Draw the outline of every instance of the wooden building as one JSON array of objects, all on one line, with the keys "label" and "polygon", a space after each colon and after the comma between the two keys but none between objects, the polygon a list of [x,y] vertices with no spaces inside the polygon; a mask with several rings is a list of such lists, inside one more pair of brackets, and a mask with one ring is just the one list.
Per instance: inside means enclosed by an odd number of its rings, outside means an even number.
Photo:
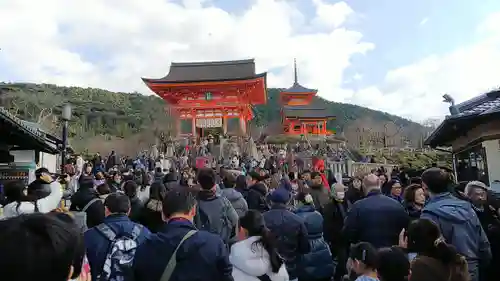
[{"label": "wooden building", "polygon": [[179,63],[172,63],[169,72],[165,77],[158,79],[141,78],[150,89],[167,102],[177,116],[177,134],[181,135],[181,120],[191,120],[191,130],[190,134],[194,137],[202,137],[212,133],[227,133],[228,118],[238,118],[241,133],[246,134],[248,121],[254,118],[252,106],[267,103],[266,80],[267,73],[255,74],[255,63],[253,59],[246,60],[205,62]]},{"label": "wooden building", "polygon": [[8,181],[13,180],[24,180],[26,184],[34,180],[34,172],[37,167],[44,167],[53,172],[57,172],[58,153],[59,155],[58,145],[62,140],[49,135],[38,129],[33,127],[30,123],[20,119],[15,116],[2,107],[0,108],[0,184],[4,184]]},{"label": "wooden building", "polygon": [[286,135],[318,135],[316,136],[329,135],[332,133],[326,129],[327,122],[335,117],[332,113],[328,112],[325,106],[318,101],[313,101],[318,91],[315,89],[310,89],[303,86],[298,82],[297,64],[295,59],[294,64],[294,84],[289,88],[281,91],[280,95],[280,99],[282,106],[281,112],[282,118],[283,130]]},{"label": "wooden building", "polygon": [[455,170],[459,181],[480,180],[489,185],[497,192],[500,192],[500,90],[495,90],[459,104],[450,106],[450,114],[425,141],[425,144],[434,147],[450,147],[453,154]]}]

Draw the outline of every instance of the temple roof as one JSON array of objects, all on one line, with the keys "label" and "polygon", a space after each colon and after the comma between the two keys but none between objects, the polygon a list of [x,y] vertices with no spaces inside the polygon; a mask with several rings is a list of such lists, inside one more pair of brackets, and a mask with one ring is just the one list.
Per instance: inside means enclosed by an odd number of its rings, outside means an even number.
[{"label": "temple roof", "polygon": [[2,107],[0,107],[0,122],[2,130],[0,130],[8,144],[18,146],[23,149],[27,149],[38,150],[54,154],[58,154],[58,150],[56,144],[50,142],[45,133],[29,125],[29,123],[18,118]]},{"label": "temple roof", "polygon": [[469,100],[456,105],[459,113],[458,115],[453,115],[447,118],[461,117],[468,115],[485,115],[496,112],[500,111],[500,90],[497,90],[481,95]]},{"label": "temple roof", "polygon": [[320,107],[313,105],[304,105],[302,106],[283,106],[283,110],[285,117],[306,118],[328,118],[335,117],[335,115],[328,110],[328,109],[324,107]]},{"label": "temple roof", "polygon": [[254,59],[248,59],[246,60],[223,61],[201,62],[192,62],[178,63],[172,62],[170,68],[169,72],[165,77],[158,79],[154,79],[142,78],[144,82],[151,83],[172,83],[191,82],[214,81],[244,80],[262,77],[266,77],[266,73],[256,74],[255,71],[255,63]]},{"label": "temple roof", "polygon": [[302,86],[298,81],[298,75],[296,59],[294,59],[294,82],[292,86],[287,89],[285,89],[281,92],[288,93],[317,93],[318,90],[316,89],[312,89]]}]

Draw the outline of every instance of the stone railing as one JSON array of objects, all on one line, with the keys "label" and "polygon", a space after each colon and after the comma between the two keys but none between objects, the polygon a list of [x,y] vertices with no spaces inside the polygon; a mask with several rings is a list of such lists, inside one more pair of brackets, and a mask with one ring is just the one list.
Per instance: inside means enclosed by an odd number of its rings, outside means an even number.
[{"label": "stone railing", "polygon": [[335,175],[339,175],[341,176],[346,174],[351,177],[356,176],[360,176],[369,173],[373,170],[375,170],[383,166],[389,175],[390,175],[392,171],[393,165],[388,164],[376,163],[370,163],[347,161],[341,161],[343,162],[335,161],[328,161],[327,159],[326,165]]},{"label": "stone railing", "polygon": [[[376,170],[383,166],[390,176],[394,165],[392,164],[375,163],[355,162],[350,160],[342,161],[336,161],[332,158],[325,158],[325,168],[331,170],[336,176],[340,176],[347,175],[351,177],[356,176],[360,176],[369,173],[373,170]],[[312,158],[305,157],[301,159],[304,161],[304,168],[307,169],[312,166]]]}]

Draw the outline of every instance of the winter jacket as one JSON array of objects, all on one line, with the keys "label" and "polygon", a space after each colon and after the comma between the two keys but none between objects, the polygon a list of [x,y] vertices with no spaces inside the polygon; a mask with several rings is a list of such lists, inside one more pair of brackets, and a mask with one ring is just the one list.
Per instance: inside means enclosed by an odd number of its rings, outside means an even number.
[{"label": "winter jacket", "polygon": [[300,256],[309,252],[310,248],[307,231],[303,218],[287,210],[287,206],[279,204],[275,204],[271,209],[263,214],[266,225],[270,230],[278,239],[278,251],[285,260],[288,273],[291,280],[297,278],[297,263]]},{"label": "winter jacket", "polygon": [[448,192],[432,196],[422,211],[421,218],[429,219],[435,222],[440,228],[441,232],[447,243],[452,244],[457,250],[461,254],[467,259],[469,272],[471,276],[471,281],[477,281],[479,273],[479,266],[485,266],[490,262],[491,256],[490,244],[478,218],[470,203],[466,201],[457,199]]},{"label": "winter jacket", "polygon": [[381,194],[381,191],[371,191],[365,198],[360,200],[353,204],[351,208],[348,212],[344,223],[343,236],[348,239],[350,243],[369,242],[376,248],[390,247],[398,244],[400,231],[404,228],[407,228],[409,223],[409,216],[402,204],[393,199]]},{"label": "winter jacket", "polygon": [[28,214],[36,212],[35,203],[39,213],[48,213],[57,208],[61,201],[63,193],[62,188],[60,183],[56,181],[49,184],[50,193],[49,195],[34,202],[30,201],[12,202],[4,206],[3,211],[3,218],[9,218],[17,216],[21,214]]},{"label": "winter jacket", "polygon": [[237,213],[239,218],[243,217],[247,212],[248,211],[248,207],[247,203],[245,199],[241,193],[232,188],[226,188],[221,190],[222,196],[226,197],[231,203],[233,207]]},{"label": "winter jacket", "polygon": [[[97,192],[93,189],[84,187],[85,188],[81,188],[72,196],[71,201],[70,211],[80,211],[92,200],[96,198],[100,198]],[[102,200],[98,200],[89,206],[86,211],[87,218],[86,225],[89,228],[93,227],[103,222],[105,214],[104,209],[104,205]]]},{"label": "winter jacket", "polygon": [[332,278],[335,269],[332,258],[332,255],[328,246],[323,237],[323,218],[319,212],[315,210],[314,206],[309,205],[305,205],[296,209],[296,214],[303,219],[307,230],[307,236],[310,247],[310,251],[302,256],[298,265],[298,276],[300,280],[314,280]]},{"label": "winter jacket", "polygon": [[[97,277],[102,271],[111,243],[101,232],[94,227],[88,230],[84,233],[84,240],[86,248],[86,253],[91,269],[92,280],[97,280]],[[131,234],[136,223],[132,222],[125,214],[114,214],[105,218],[103,222],[115,232],[118,237],[125,234]],[[151,234],[147,228],[141,226],[142,230],[136,241],[140,244],[145,241],[145,239]]]},{"label": "winter jacket", "polygon": [[232,245],[229,260],[233,266],[232,275],[235,281],[259,281],[258,277],[267,274],[271,281],[288,281],[289,277],[284,264],[281,267],[278,272],[274,273],[271,268],[268,252],[259,244],[254,244],[261,237],[253,236]]},{"label": "winter jacket", "polygon": [[144,206],[142,201],[137,197],[133,197],[135,198],[130,198],[131,207],[130,209],[129,218],[134,222],[139,222],[139,220],[142,210]]},{"label": "winter jacket", "polygon": [[[198,231],[186,240],[181,246],[177,252],[177,264],[169,281],[233,281],[232,272],[232,266],[229,260],[229,255],[226,246],[218,235],[203,231]],[[191,230],[196,230],[195,226],[189,221],[182,219],[174,219],[165,224],[163,228],[157,233],[150,236],[137,250],[134,261],[134,271],[135,281],[159,281],[175,249],[183,237]]]},{"label": "winter jacket", "polygon": [[351,186],[351,187],[348,188],[345,195],[345,199],[349,201],[352,205],[353,204],[357,201],[358,201],[364,198],[364,196],[361,190],[359,189],[357,189]]},{"label": "winter jacket", "polygon": [[420,218],[422,210],[423,209],[417,209],[413,204],[409,203],[407,203],[403,202],[403,204],[408,213],[410,217],[410,220],[414,220]]},{"label": "winter jacket", "polygon": [[257,182],[257,183],[249,187],[247,196],[246,200],[247,200],[248,209],[258,210],[259,211],[263,213],[269,210],[269,206],[267,200],[266,201],[267,192],[267,188],[263,183],[259,182]]},{"label": "winter jacket", "polygon": [[153,233],[155,233],[161,230],[165,223],[162,217],[162,202],[158,200],[150,199],[152,200],[147,201],[144,207],[141,211],[140,217],[138,222],[146,227]]}]

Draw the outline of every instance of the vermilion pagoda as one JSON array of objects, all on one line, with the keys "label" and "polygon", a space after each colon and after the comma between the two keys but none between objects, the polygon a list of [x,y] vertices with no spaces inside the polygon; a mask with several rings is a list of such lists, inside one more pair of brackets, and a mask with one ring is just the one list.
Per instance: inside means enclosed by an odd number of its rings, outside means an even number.
[{"label": "vermilion pagoda", "polygon": [[252,106],[266,103],[267,99],[266,88],[266,73],[255,74],[255,63],[253,59],[245,60],[209,62],[177,63],[172,63],[169,72],[165,77],[158,79],[142,78],[146,85],[154,92],[168,103],[174,109],[178,116],[177,121],[177,134],[181,133],[180,119],[191,119],[191,134],[195,137],[201,137],[205,135],[208,128],[222,128],[222,133],[227,133],[228,118],[239,118],[241,132],[246,135],[247,127],[247,122],[253,118]]},{"label": "vermilion pagoda", "polygon": [[297,65],[295,60],[294,63],[294,84],[289,88],[281,91],[280,96],[282,107],[282,121],[284,133],[288,135],[329,135],[333,132],[328,131],[326,128],[327,121],[336,117],[328,111],[321,100],[313,100],[317,93],[317,89],[309,89],[299,84],[298,80]]}]

